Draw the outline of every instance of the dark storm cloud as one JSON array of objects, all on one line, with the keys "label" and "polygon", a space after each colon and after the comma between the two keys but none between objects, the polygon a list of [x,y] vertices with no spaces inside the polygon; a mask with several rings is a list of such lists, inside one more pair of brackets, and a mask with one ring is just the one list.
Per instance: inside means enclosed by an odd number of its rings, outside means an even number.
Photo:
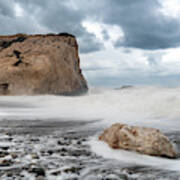
[{"label": "dark storm cloud", "polygon": [[106,24],[111,25],[116,25],[120,27],[124,33],[124,37],[122,42],[122,39],[117,40],[114,44],[116,47],[120,47],[120,46],[136,48],[153,50],[158,49],[162,49],[171,48],[175,47],[180,46],[180,22],[178,18],[177,19],[165,16],[159,11],[162,7],[159,0],[101,0],[95,1],[93,0],[89,1],[81,0],[81,3],[77,5],[84,10],[84,12],[88,13],[88,17],[96,21],[99,21]]},{"label": "dark storm cloud", "polygon": [[[85,19],[86,15],[79,10],[74,8],[70,5],[70,1],[64,0],[58,1],[60,0],[55,0],[51,1],[47,0],[25,0],[27,1],[17,0],[13,1],[7,0],[2,0],[0,3],[0,34],[28,33],[48,33],[52,32],[56,33],[63,32],[67,32],[72,34],[76,36],[81,44],[80,45],[80,53],[86,53],[100,50],[104,46],[100,43],[99,43],[95,36],[87,31],[82,25],[82,21]],[[15,13],[15,5],[18,5],[22,8],[25,13],[22,17],[17,17]],[[43,32],[42,31],[43,28]]]},{"label": "dark storm cloud", "polygon": [[63,32],[67,31],[77,36],[84,32],[85,31],[81,24],[82,20],[84,19],[84,15],[79,11],[71,8],[65,5],[65,0],[60,0],[62,1],[56,0],[51,0],[53,1],[45,0],[39,0],[33,1],[35,0],[28,1],[15,0],[17,1],[29,15],[33,15],[40,24],[48,28],[52,31],[57,32]]},{"label": "dark storm cloud", "polygon": [[[0,0],[0,34],[27,33],[36,33],[53,32],[57,33],[62,32],[67,32],[75,35],[80,43],[80,52],[85,53],[101,50],[104,46],[98,41],[94,35],[90,33],[81,25],[84,20],[98,21],[110,25],[116,25],[123,29],[124,35],[124,39],[118,40],[113,44],[117,47],[121,46],[128,47],[154,50],[155,49],[161,49],[180,46],[180,23],[178,19],[163,16],[158,10],[161,6],[157,0],[93,0],[89,1],[85,0],[13,0]],[[17,2],[23,9],[25,13],[22,17],[17,17],[15,11],[15,6]],[[102,31],[104,40],[109,40],[109,35],[106,31]]]},{"label": "dark storm cloud", "polygon": [[156,49],[161,49],[173,47],[176,47],[180,45],[180,26],[179,19],[175,19],[168,17],[163,16],[158,10],[161,6],[157,0],[135,0],[137,1],[129,0],[107,0],[106,5],[107,9],[103,10],[103,18],[104,22],[109,24],[116,25],[120,26],[124,32],[125,37],[123,43],[121,39],[121,41],[117,41],[115,45],[117,46],[136,47],[134,48],[149,49],[153,50]]},{"label": "dark storm cloud", "polygon": [[25,17],[23,18],[16,18],[15,7],[15,2],[10,0],[1,0],[0,3],[0,34],[2,35],[18,33],[22,32],[33,33],[33,28],[30,20]]},{"label": "dark storm cloud", "polygon": [[8,0],[1,0],[0,3],[0,15],[3,16],[7,16],[12,17],[14,15],[14,11],[11,5],[14,4],[10,2],[12,1]]}]

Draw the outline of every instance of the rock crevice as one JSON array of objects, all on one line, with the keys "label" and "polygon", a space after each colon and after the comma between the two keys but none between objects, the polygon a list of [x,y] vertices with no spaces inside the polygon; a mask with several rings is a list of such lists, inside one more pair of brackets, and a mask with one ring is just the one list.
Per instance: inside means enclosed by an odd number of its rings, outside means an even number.
[{"label": "rock crevice", "polygon": [[24,36],[18,36],[20,37],[16,37],[16,38],[9,41],[4,40],[0,41],[0,45],[1,49],[2,50],[9,47],[13,44],[18,42],[22,42],[25,41],[26,37]]}]

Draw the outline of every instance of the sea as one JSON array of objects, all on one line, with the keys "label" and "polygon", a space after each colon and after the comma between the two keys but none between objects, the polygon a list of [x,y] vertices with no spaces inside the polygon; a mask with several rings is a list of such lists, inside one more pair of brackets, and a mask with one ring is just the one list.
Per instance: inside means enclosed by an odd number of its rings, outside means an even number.
[{"label": "sea", "polygon": [[[0,96],[0,133],[10,129],[11,135],[21,139],[28,134],[28,139],[31,135],[41,137],[41,134],[32,133],[32,131],[25,131],[30,127],[36,132],[36,125],[42,128],[37,130],[44,135],[42,138],[55,142],[51,133],[46,134],[45,131],[52,127],[55,133],[59,139],[63,137],[57,133],[71,134],[70,138],[82,136],[86,137],[86,150],[93,154],[94,161],[83,160],[86,156],[81,157],[84,168],[73,176],[73,172],[67,175],[65,171],[58,174],[55,178],[52,172],[58,169],[60,172],[64,167],[74,163],[65,161],[60,166],[44,167],[47,169],[48,179],[69,179],[73,178],[88,180],[93,179],[95,180],[108,178],[113,180],[120,179],[180,179],[180,158],[179,154],[180,150],[180,87],[141,86],[121,86],[116,88],[90,87],[88,92],[79,96],[60,96],[52,95],[30,96]],[[172,142],[178,154],[177,158],[171,159],[144,155],[129,151],[111,149],[107,144],[98,140],[98,136],[108,127],[117,122],[132,125],[157,128],[167,135]],[[26,172],[24,176],[33,178]],[[68,126],[64,126],[65,122],[69,122]],[[55,153],[57,157],[62,155]],[[43,124],[46,125],[43,131]],[[23,128],[23,132],[18,130]],[[41,148],[40,144],[39,146],[34,148]],[[83,147],[76,146],[77,149]],[[75,163],[81,161],[80,158]],[[113,166],[108,164],[114,164],[116,168]],[[73,142],[70,147],[73,148]],[[46,163],[51,162],[48,159]],[[49,144],[48,146],[43,148],[49,148]],[[4,170],[0,168],[0,172]],[[95,166],[97,169],[95,172]]]}]

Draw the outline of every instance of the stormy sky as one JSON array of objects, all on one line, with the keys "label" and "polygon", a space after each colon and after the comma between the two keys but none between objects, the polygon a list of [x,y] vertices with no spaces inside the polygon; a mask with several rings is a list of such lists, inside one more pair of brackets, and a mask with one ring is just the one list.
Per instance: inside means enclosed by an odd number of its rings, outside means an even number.
[{"label": "stormy sky", "polygon": [[52,33],[67,32],[76,35],[80,47],[81,65],[84,74],[91,85],[108,86],[118,86],[126,84],[131,84],[140,85],[144,84],[155,85],[175,86],[180,84],[180,0],[100,0],[12,0],[0,0],[0,34],[31,33],[29,34],[40,33]]}]

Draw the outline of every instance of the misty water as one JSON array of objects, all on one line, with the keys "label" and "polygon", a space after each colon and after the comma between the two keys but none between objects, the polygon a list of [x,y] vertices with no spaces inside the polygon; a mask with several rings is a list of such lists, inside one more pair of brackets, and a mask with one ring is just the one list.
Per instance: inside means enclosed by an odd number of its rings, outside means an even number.
[{"label": "misty water", "polygon": [[[55,168],[54,167],[47,169],[48,179],[69,179],[73,178],[82,179],[102,179],[106,177],[113,180],[118,179],[178,179],[180,170],[179,148],[180,126],[180,87],[172,88],[160,87],[142,86],[140,87],[133,87],[110,89],[112,88],[90,88],[89,92],[81,96],[55,96],[51,95],[39,96],[13,96],[15,97],[4,96],[0,97],[0,119],[1,133],[7,130],[11,135],[15,134],[15,138],[23,139],[36,136],[40,137],[40,142],[44,142],[44,139],[47,139],[48,144],[44,143],[44,148],[52,146],[55,148],[54,143],[63,137],[63,142],[67,141],[68,137],[72,139],[72,143],[67,145],[72,148],[82,148],[78,143],[78,139],[86,138],[83,147],[83,152],[93,153],[85,161],[85,155],[74,161],[84,163],[83,167],[78,175],[72,177],[72,174],[60,173],[55,177],[50,173],[54,170],[62,169],[73,163],[66,161]],[[98,141],[98,135],[106,128],[116,122],[120,122],[126,124],[158,128],[169,137],[177,150],[178,155],[176,159],[159,158],[140,154],[128,151],[118,150],[113,150],[105,143]],[[38,143],[32,148],[38,151],[43,145]],[[51,162],[47,157],[43,159],[47,164]],[[28,130],[29,126],[34,130]],[[0,147],[3,146],[3,142],[1,142]],[[53,132],[48,132],[48,128]],[[0,166],[0,171],[4,170]],[[65,138],[63,135],[69,135]],[[61,156],[59,153],[55,156]],[[16,143],[15,139],[12,143]]]}]

